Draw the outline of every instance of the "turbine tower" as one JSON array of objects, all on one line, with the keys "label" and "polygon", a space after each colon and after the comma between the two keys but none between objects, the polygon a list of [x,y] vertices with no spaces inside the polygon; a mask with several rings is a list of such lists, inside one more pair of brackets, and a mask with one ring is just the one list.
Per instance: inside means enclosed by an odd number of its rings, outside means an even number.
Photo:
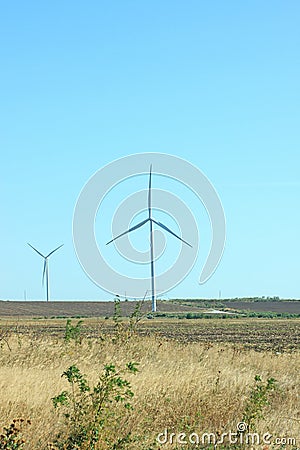
[{"label": "turbine tower", "polygon": [[61,245],[53,250],[47,255],[45,256],[29,243],[27,244],[38,254],[44,259],[43,273],[42,278],[42,283],[44,286],[45,275],[46,277],[46,298],[47,302],[49,301],[50,297],[50,292],[49,273],[48,258],[55,252],[63,246],[64,244]]},{"label": "turbine tower", "polygon": [[149,221],[150,227],[150,240],[151,274],[151,280],[152,302],[152,312],[156,312],[156,300],[155,277],[155,262],[154,243],[153,228],[153,224],[157,225],[187,245],[192,247],[189,243],[176,234],[165,225],[160,222],[155,220],[152,216],[152,165],[150,165],[149,179],[148,196],[148,218],[127,230],[109,241],[106,245],[108,245],[119,238],[141,227]]}]

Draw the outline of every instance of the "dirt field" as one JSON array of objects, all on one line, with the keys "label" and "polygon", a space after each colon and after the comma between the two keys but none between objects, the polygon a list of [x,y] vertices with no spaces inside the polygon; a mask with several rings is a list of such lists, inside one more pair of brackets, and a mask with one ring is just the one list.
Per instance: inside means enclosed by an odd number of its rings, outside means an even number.
[{"label": "dirt field", "polygon": [[[114,310],[114,304],[112,301],[108,302],[101,301],[97,302],[69,301],[53,301],[49,302],[41,301],[0,301],[0,317],[35,317],[39,318],[64,317],[112,317]],[[266,311],[286,313],[300,314],[300,301],[274,301],[262,302],[222,301],[223,308],[228,308],[236,310],[246,310],[258,312]],[[169,301],[163,301],[157,300],[157,311],[163,313],[177,313],[200,312],[210,308],[199,304],[187,304]],[[134,310],[136,302],[126,301],[121,301],[121,307],[122,315],[129,316]],[[143,308],[143,312],[151,312],[151,301],[145,301]],[[212,309],[217,301],[208,301],[207,303]],[[220,309],[219,304],[216,308]]]},{"label": "dirt field", "polygon": [[258,312],[282,312],[294,314],[300,314],[300,301],[274,301],[250,302],[236,301],[234,302],[226,301],[223,302],[225,307],[237,310],[246,310]]},{"label": "dirt field", "polygon": [[[53,301],[49,302],[41,301],[0,301],[0,317],[74,317],[78,316],[87,317],[111,317],[114,312],[114,305],[113,301],[107,302],[101,301],[97,302],[87,301],[89,302],[79,301]],[[199,308],[176,304],[164,301],[157,301],[158,312],[180,312],[199,311]],[[121,301],[121,307],[122,315],[129,316],[134,310],[137,302],[125,301]],[[144,302],[143,312],[151,312],[151,301]]]},{"label": "dirt field", "polygon": [[[225,343],[238,345],[258,351],[268,350],[278,352],[294,351],[300,348],[300,319],[214,319],[169,319],[143,319],[138,325],[136,331],[137,335],[146,337],[154,335],[158,338],[184,343]],[[0,323],[0,331],[3,335],[16,333],[21,336],[30,336],[33,340],[50,336],[60,338],[64,336],[66,325],[66,319],[41,319],[37,320],[27,319],[9,319],[1,318]],[[113,320],[83,318],[82,335],[89,338],[97,338],[111,334],[115,327]],[[120,326],[124,328],[128,327],[128,318],[120,321]],[[76,324],[79,319],[73,319],[71,323]]]}]

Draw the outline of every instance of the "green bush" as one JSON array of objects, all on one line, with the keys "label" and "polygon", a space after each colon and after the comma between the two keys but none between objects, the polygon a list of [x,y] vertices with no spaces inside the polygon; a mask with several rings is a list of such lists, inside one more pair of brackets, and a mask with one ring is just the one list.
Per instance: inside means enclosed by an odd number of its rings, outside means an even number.
[{"label": "green bush", "polygon": [[269,399],[271,392],[276,389],[276,381],[274,378],[270,378],[264,383],[259,375],[255,375],[255,385],[252,389],[250,393],[249,397],[246,403],[242,420],[247,424],[247,431],[249,432],[255,430],[256,425],[256,421],[263,418],[263,410],[269,403]]},{"label": "green bush", "polygon": [[69,343],[72,339],[77,344],[82,342],[82,327],[83,321],[79,320],[76,325],[72,325],[72,323],[71,319],[68,319],[66,324],[65,333],[65,337],[64,335],[65,342]]},{"label": "green bush", "polygon": [[112,432],[111,422],[116,423],[119,403],[123,406],[123,413],[132,409],[131,401],[133,394],[130,383],[123,377],[123,372],[137,373],[137,364],[131,362],[126,365],[124,370],[118,371],[113,364],[105,365],[102,373],[100,374],[99,379],[95,386],[91,387],[86,378],[75,365],[68,368],[61,376],[66,378],[70,386],[70,390],[63,391],[58,395],[52,399],[54,407],[62,411],[65,422],[67,432],[57,436],[53,444],[54,448],[66,450],[84,449],[95,450],[100,448],[111,449],[124,449],[130,441],[130,433],[116,438]]}]

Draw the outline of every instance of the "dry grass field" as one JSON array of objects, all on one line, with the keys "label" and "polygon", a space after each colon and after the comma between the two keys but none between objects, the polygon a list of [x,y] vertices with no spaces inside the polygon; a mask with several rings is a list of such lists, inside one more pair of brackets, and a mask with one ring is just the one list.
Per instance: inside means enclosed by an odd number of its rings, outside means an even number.
[{"label": "dry grass field", "polygon": [[[243,320],[231,321],[219,319],[203,320],[145,320],[130,330],[127,321],[115,322],[111,320],[85,319],[78,337],[66,340],[64,336],[66,320],[19,321],[2,319],[0,323],[0,388],[1,392],[0,413],[0,427],[7,426],[15,418],[30,419],[31,424],[25,424],[23,433],[24,447],[9,447],[4,445],[0,448],[22,448],[31,450],[53,448],[70,449],[75,448],[112,450],[121,449],[143,450],[160,449],[228,448],[293,449],[300,448],[300,365],[299,340],[300,320]],[[102,411],[103,422],[96,444],[84,443],[80,446],[63,443],[63,437],[72,434],[71,425],[67,423],[63,415],[64,408],[54,408],[51,399],[70,387],[62,373],[74,365],[85,375],[91,386],[95,385],[105,365],[114,364],[118,372],[129,362],[138,363],[138,373],[125,373],[121,376],[130,382],[134,395],[130,402],[134,409],[125,409],[122,402],[108,401]],[[235,432],[239,423],[247,418],[251,423],[251,431],[256,432],[261,438],[266,432],[271,434],[270,442],[232,444],[220,443],[214,446],[205,441],[201,444],[202,433],[213,433],[220,441],[222,433]],[[177,442],[184,438],[177,435],[182,432],[194,442],[187,444]],[[156,440],[158,433],[164,433],[167,428],[168,443],[164,443],[164,434],[160,436],[160,443]],[[267,390],[268,381],[273,377],[277,382]],[[197,435],[200,439],[199,446],[195,445]],[[257,374],[262,379],[254,381]],[[80,416],[81,421],[87,420]]]}]

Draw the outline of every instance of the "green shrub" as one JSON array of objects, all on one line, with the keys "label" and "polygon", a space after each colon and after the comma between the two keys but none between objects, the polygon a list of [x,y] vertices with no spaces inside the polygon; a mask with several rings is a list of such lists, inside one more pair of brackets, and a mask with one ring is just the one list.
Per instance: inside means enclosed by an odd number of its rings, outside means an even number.
[{"label": "green shrub", "polygon": [[276,389],[276,381],[274,378],[270,378],[264,383],[259,375],[255,375],[255,385],[252,389],[250,393],[249,397],[246,403],[242,420],[247,424],[247,431],[249,432],[255,429],[256,425],[256,421],[263,418],[263,410],[269,403],[269,399],[271,392]]},{"label": "green shrub", "polygon": [[111,424],[116,423],[119,404],[123,406],[123,412],[132,410],[131,400],[134,394],[131,389],[131,385],[123,376],[124,371],[133,373],[137,373],[137,364],[131,362],[126,365],[124,370],[119,372],[113,364],[105,365],[102,373],[100,374],[99,379],[95,386],[91,387],[85,377],[75,365],[71,366],[61,375],[67,379],[71,389],[63,391],[57,396],[52,399],[54,407],[62,410],[67,432],[62,435],[58,435],[54,442],[55,448],[67,450],[84,449],[95,450],[100,448],[107,449],[120,449],[125,448],[130,441],[130,432],[124,436],[114,437],[112,430]]},{"label": "green shrub", "polygon": [[82,342],[82,327],[83,321],[79,320],[76,325],[72,325],[72,323],[71,319],[68,319],[66,325],[64,338],[67,343],[71,341],[72,339],[77,344]]}]

